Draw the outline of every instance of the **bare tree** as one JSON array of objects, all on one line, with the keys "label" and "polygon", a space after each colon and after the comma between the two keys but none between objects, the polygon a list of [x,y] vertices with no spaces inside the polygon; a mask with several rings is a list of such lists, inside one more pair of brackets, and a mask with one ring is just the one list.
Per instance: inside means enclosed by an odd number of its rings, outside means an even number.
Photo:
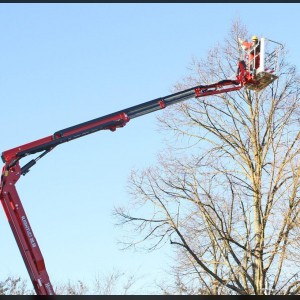
[{"label": "bare tree", "polygon": [[82,280],[72,281],[69,280],[67,283],[61,282],[56,285],[55,291],[57,295],[125,295],[139,293],[135,290],[135,286],[139,279],[137,275],[131,275],[116,269],[115,269],[108,273],[98,274],[94,277],[94,281],[90,285],[83,281]]},{"label": "bare tree", "polygon": [[87,284],[81,280],[73,281],[70,280],[66,283],[61,282],[55,286],[55,293],[58,295],[85,295],[89,294],[89,288]]},{"label": "bare tree", "polygon": [[[137,283],[140,278],[135,274],[128,274],[119,270],[115,269],[109,273],[97,274],[91,284],[89,284],[85,281],[81,280],[69,280],[66,282],[60,282],[54,285],[56,295],[128,295],[141,293],[136,287]],[[33,288],[28,288],[27,281],[20,277],[10,276],[3,281],[0,281],[0,295],[35,295]]]},{"label": "bare tree", "polygon": [[4,280],[5,281],[0,282],[0,295],[33,295],[35,294],[33,289],[28,289],[26,280],[25,280],[20,277],[9,276],[9,277]]},{"label": "bare tree", "polygon": [[[299,123],[299,80],[295,67],[288,63],[285,52],[281,57],[279,78],[262,91],[256,92],[245,89],[235,92],[208,97],[178,104],[162,113],[158,119],[160,131],[165,131],[169,146],[159,154],[157,165],[141,171],[133,170],[129,180],[129,189],[132,199],[128,206],[115,208],[115,213],[121,225],[128,225],[132,233],[127,239],[123,239],[124,248],[141,246],[151,251],[161,247],[167,242],[172,244],[177,254],[174,270],[177,284],[164,289],[163,293],[196,294],[300,294],[299,269],[299,186],[300,182],[299,165],[300,138]],[[247,39],[248,33],[245,26],[238,20],[232,24],[228,37],[208,53],[207,58],[199,60],[194,57],[190,68],[190,75],[174,87],[175,92],[199,84],[208,84],[235,76],[237,61],[242,57],[237,38]]]},{"label": "bare tree", "polygon": [[95,278],[94,286],[93,290],[93,294],[100,295],[131,295],[139,292],[134,289],[136,284],[139,279],[136,274],[127,274],[119,270],[114,270],[110,273],[100,277],[99,273]]}]

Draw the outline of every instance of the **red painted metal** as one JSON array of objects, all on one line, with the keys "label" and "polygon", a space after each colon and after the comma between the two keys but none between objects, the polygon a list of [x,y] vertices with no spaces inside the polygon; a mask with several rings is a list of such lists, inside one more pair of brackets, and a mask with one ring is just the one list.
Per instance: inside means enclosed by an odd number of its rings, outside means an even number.
[{"label": "red painted metal", "polygon": [[21,171],[19,164],[17,162],[12,168],[5,164],[2,171],[0,200],[4,209],[6,215],[24,261],[35,289],[37,295],[53,295],[55,294],[47,272],[42,254],[27,217],[15,187],[16,182],[20,179]]},{"label": "red painted metal", "polygon": [[219,84],[214,84],[209,86],[209,88],[205,87],[201,88],[195,88],[195,98],[219,94],[221,93],[225,93],[233,91],[240,90],[241,89],[241,85],[235,86],[233,86],[229,88],[224,88],[224,86],[228,85],[232,85],[236,84],[236,81],[232,81],[231,83]]},{"label": "red painted metal", "polygon": [[[70,136],[71,135],[79,134],[84,131],[89,130],[98,126],[115,121],[119,121],[118,126],[121,127],[125,126],[129,120],[128,116],[124,113],[119,114],[115,115],[102,120],[98,120],[94,122],[90,122],[81,126],[75,126],[71,129],[66,131],[61,135],[55,134],[23,145],[7,150],[2,153],[2,158],[4,162],[10,162],[18,158],[18,154],[21,152],[25,152],[36,147],[41,147],[61,138]],[[115,131],[117,126],[113,125],[114,126],[108,126],[106,129],[113,131]]]},{"label": "red painted metal", "polygon": [[166,105],[164,101],[165,100],[159,100],[158,102],[161,109],[162,107],[162,109],[166,107]]},{"label": "red painted metal", "polygon": [[57,139],[63,137],[67,137],[71,135],[80,134],[80,133],[91,129],[98,126],[109,123],[114,121],[118,121],[119,122],[117,126],[113,125],[114,126],[108,126],[106,129],[113,131],[115,131],[117,127],[122,127],[126,125],[126,124],[129,120],[128,116],[124,113],[120,113],[113,116],[105,118],[104,120],[99,120],[85,124],[85,123],[80,126],[76,126],[71,129],[65,131],[63,135],[61,136],[56,136],[53,138]]},{"label": "red painted metal", "polygon": [[2,154],[2,158],[4,161],[5,162],[9,162],[17,158],[18,153],[22,152],[20,151],[25,151],[41,145],[46,144],[52,141],[53,141],[53,136],[50,136],[43,138],[29,143],[13,148],[3,152]]}]

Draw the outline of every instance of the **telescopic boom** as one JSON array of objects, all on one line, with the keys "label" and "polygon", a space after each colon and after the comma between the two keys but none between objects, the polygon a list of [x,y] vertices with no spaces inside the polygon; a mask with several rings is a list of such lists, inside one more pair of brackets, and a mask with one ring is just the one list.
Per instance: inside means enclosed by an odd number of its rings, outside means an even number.
[{"label": "telescopic boom", "polygon": [[[235,91],[239,90],[245,86],[254,87],[259,87],[260,82],[256,80],[251,74],[244,61],[239,61],[236,80],[225,80],[209,85],[200,85],[163,97],[159,98],[107,115],[60,130],[49,136],[19,146],[2,152],[2,159],[4,163],[2,171],[0,186],[0,199],[27,269],[37,295],[54,295],[55,293],[48,275],[43,257],[24,209],[17,192],[15,185],[21,175],[25,175],[36,162],[60,144],[70,141],[101,130],[109,130],[114,131],[118,128],[124,127],[130,120],[192,98],[197,98]],[[19,164],[20,160],[26,156],[35,154],[39,152],[43,152],[22,167]]]}]

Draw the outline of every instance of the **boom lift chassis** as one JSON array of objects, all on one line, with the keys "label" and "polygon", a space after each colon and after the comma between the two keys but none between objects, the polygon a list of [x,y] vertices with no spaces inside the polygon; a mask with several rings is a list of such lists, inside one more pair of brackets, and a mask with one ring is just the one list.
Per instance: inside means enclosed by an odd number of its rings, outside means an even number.
[{"label": "boom lift chassis", "polygon": [[[24,209],[19,197],[15,186],[21,175],[27,174],[32,166],[45,155],[61,144],[101,130],[109,130],[114,131],[118,128],[124,127],[130,120],[192,98],[198,98],[236,91],[248,86],[252,88],[258,86],[262,83],[253,77],[248,70],[244,61],[238,62],[238,71],[235,80],[225,80],[209,85],[200,85],[163,97],[152,100],[117,112],[94,119],[56,132],[52,135],[43,138],[14,148],[3,152],[1,157],[4,163],[2,171],[0,186],[0,199],[11,228],[22,256],[37,295],[56,295],[49,278],[43,257]],[[30,161],[21,168],[19,164],[20,160],[26,156],[34,154],[42,151],[40,155]]]}]

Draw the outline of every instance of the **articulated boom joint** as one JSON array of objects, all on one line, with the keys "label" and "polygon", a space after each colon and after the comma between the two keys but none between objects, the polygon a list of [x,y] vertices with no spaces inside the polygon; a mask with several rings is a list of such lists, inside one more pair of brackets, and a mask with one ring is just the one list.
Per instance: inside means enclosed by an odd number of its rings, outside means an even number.
[{"label": "articulated boom joint", "polygon": [[217,83],[204,86],[196,87],[194,90],[196,99],[197,98],[212,95],[238,90],[242,88],[242,85],[240,80],[222,80]]}]

